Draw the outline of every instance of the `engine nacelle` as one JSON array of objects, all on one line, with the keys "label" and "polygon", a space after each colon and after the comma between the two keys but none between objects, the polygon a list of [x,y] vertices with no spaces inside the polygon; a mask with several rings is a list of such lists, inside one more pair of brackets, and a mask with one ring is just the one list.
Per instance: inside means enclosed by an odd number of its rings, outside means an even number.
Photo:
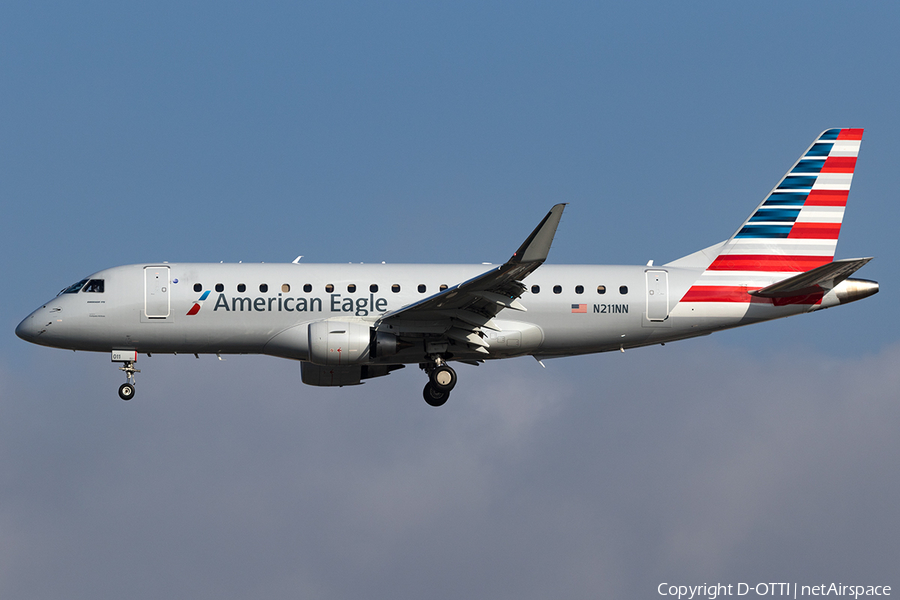
[{"label": "engine nacelle", "polygon": [[338,366],[325,366],[317,365],[307,362],[301,362],[301,377],[304,384],[315,386],[339,386],[358,385],[365,379],[384,376],[395,370],[403,368],[405,365],[360,365]]},{"label": "engine nacelle", "polygon": [[325,366],[346,366],[366,363],[373,359],[394,355],[398,348],[397,338],[393,334],[375,331],[367,323],[324,320],[310,323],[308,329],[309,361],[315,364]]},{"label": "engine nacelle", "polygon": [[356,322],[346,322],[325,320],[309,323],[308,330],[310,361],[315,364],[326,366],[337,366],[359,364],[368,360],[371,333],[368,324]]}]

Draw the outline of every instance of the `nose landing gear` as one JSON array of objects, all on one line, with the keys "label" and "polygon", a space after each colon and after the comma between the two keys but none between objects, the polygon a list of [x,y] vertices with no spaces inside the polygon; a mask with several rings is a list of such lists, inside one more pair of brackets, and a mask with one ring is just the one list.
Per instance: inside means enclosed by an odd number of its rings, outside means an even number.
[{"label": "nose landing gear", "polygon": [[137,359],[137,352],[133,350],[113,350],[111,356],[112,362],[118,362],[124,364],[118,368],[126,373],[126,382],[119,387],[118,392],[120,398],[126,401],[130,400],[135,395],[135,383],[134,374],[141,371],[133,367]]},{"label": "nose landing gear", "polygon": [[124,365],[118,368],[126,373],[127,381],[119,387],[118,392],[121,399],[127,401],[134,397],[135,391],[135,382],[134,373],[138,373],[141,371],[133,367],[135,366],[133,361],[124,361]]},{"label": "nose landing gear", "polygon": [[422,365],[423,370],[428,374],[429,380],[423,391],[423,397],[430,406],[438,407],[443,405],[449,397],[450,393],[457,383],[457,376],[455,370],[446,364],[442,358],[436,357],[433,363]]}]

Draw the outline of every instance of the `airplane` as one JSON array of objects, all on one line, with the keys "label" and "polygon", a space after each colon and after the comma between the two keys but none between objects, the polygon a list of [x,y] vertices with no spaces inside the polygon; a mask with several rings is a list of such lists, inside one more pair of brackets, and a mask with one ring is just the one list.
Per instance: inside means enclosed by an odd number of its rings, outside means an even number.
[{"label": "airplane", "polygon": [[139,354],[262,354],[300,361],[302,382],[314,386],[356,385],[415,363],[428,377],[422,396],[430,406],[443,406],[458,380],[451,362],[477,365],[490,360],[530,355],[538,360],[630,349],[701,336],[717,331],[847,304],[879,292],[877,282],[849,277],[872,258],[833,260],[863,133],[863,129],[828,129],[818,136],[732,236],[722,242],[660,266],[544,265],[566,204],[556,204],[506,262],[500,265],[320,264],[258,264],[150,263],[114,267],[97,272],[71,285],[20,322],[15,333],[25,341],[56,348],[107,353],[127,376],[118,393],[126,401],[135,395],[135,365]]}]

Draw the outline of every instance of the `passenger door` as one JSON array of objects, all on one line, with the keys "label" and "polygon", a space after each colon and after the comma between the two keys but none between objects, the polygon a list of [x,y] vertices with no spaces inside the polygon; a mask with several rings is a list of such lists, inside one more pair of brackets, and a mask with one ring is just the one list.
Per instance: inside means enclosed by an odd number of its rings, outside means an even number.
[{"label": "passenger door", "polygon": [[646,305],[646,313],[648,321],[659,322],[665,321],[668,317],[669,312],[668,297],[668,275],[667,271],[661,270],[646,270],[646,288],[647,292]]},{"label": "passenger door", "polygon": [[166,320],[170,314],[170,270],[168,266],[146,266],[144,270],[144,316],[151,320]]}]

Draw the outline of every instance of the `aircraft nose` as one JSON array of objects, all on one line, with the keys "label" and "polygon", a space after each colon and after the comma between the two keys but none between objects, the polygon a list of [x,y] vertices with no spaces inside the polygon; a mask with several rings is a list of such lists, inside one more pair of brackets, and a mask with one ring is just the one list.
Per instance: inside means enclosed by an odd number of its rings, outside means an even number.
[{"label": "aircraft nose", "polygon": [[38,343],[38,338],[44,331],[41,326],[43,323],[42,319],[44,316],[40,309],[35,311],[19,323],[15,330],[16,335],[23,340],[34,343]]},{"label": "aircraft nose", "polygon": [[21,321],[18,325],[15,330],[16,335],[23,340],[31,342],[36,337],[36,333],[34,325],[34,315],[32,314]]}]

